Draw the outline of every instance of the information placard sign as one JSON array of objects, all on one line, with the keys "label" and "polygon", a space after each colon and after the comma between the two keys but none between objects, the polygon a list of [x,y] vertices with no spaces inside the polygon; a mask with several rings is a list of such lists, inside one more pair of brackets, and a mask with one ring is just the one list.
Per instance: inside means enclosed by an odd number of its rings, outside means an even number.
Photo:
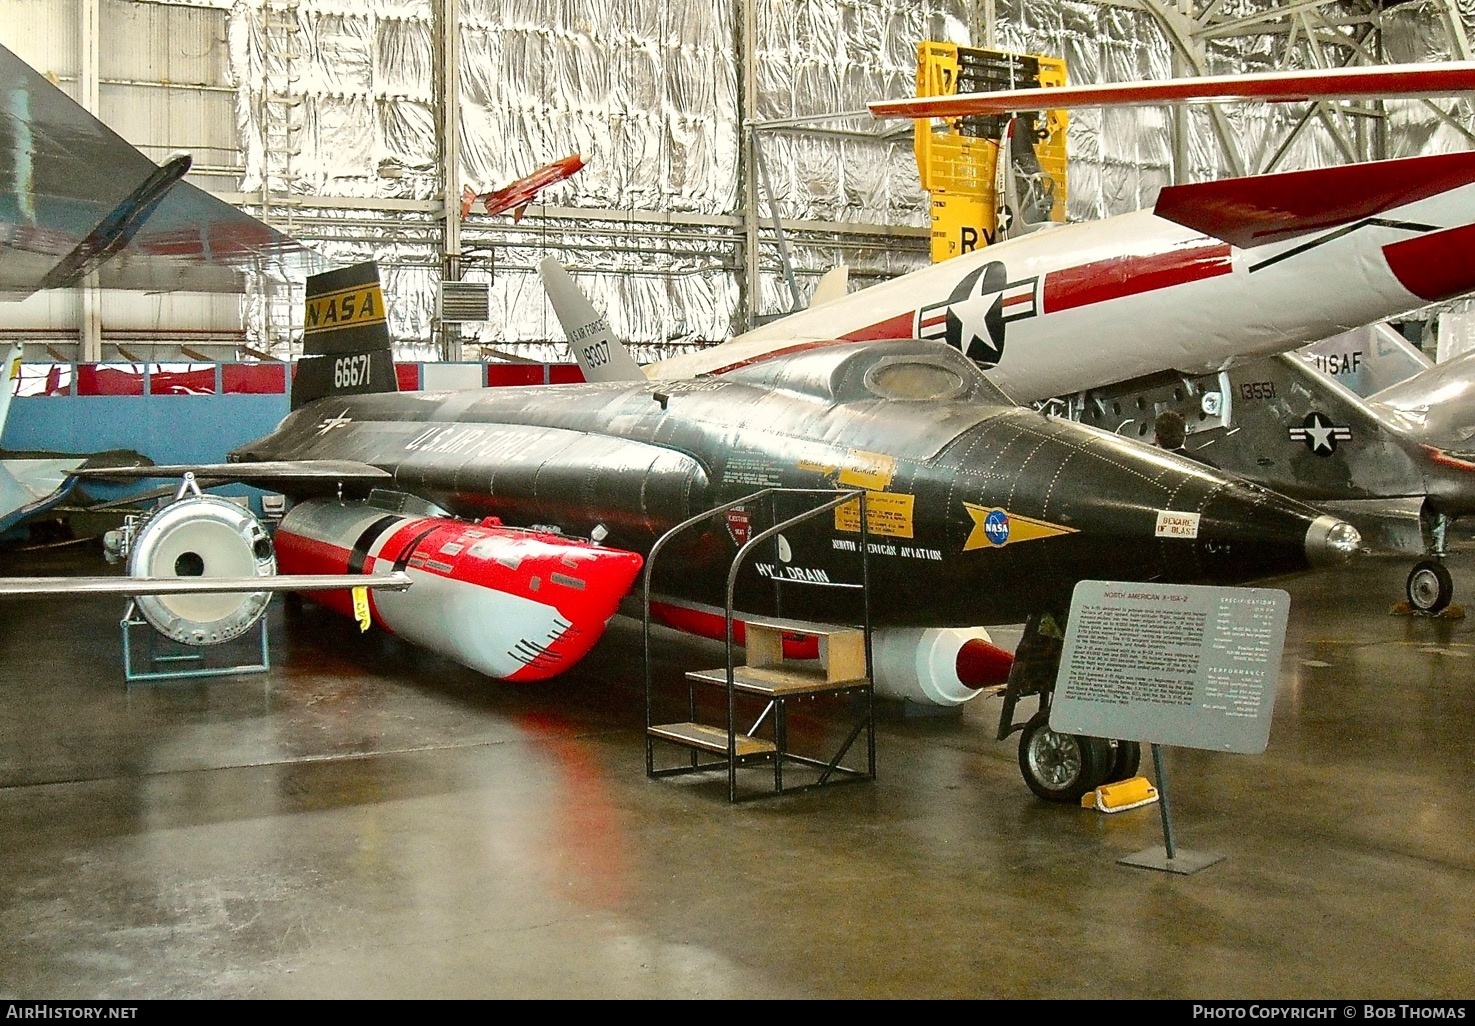
[{"label": "information placard sign", "polygon": [[1289,596],[1284,590],[1084,581],[1075,587],[1049,723],[1058,732],[1248,754],[1262,753],[1267,745],[1289,610]]}]

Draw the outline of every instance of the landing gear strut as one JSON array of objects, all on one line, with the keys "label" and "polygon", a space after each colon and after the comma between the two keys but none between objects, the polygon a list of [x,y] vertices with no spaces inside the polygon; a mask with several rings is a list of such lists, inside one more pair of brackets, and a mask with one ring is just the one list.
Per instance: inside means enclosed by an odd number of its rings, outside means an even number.
[{"label": "landing gear strut", "polygon": [[[1039,797],[1050,802],[1077,803],[1086,793],[1104,784],[1135,777],[1142,757],[1138,742],[1059,733],[1049,727],[1050,702],[1062,652],[1064,616],[1038,614],[1030,618],[1015,654],[1001,712],[998,739],[1002,741],[1015,730],[1022,730],[1017,760],[1026,784]],[[1014,723],[1013,714],[1018,700],[1037,695],[1040,709],[1024,724]]]},{"label": "landing gear strut", "polygon": [[1112,742],[1115,750],[1114,762],[1106,778],[1102,783],[1114,783],[1127,780],[1138,775],[1141,758],[1141,746],[1137,741],[1116,740]]},{"label": "landing gear strut", "polygon": [[1449,519],[1444,513],[1430,514],[1426,507],[1423,514],[1432,544],[1429,549],[1431,557],[1421,561],[1414,566],[1406,581],[1406,597],[1413,611],[1432,615],[1444,610],[1453,599],[1453,580],[1443,561],[1446,555],[1446,539]]}]

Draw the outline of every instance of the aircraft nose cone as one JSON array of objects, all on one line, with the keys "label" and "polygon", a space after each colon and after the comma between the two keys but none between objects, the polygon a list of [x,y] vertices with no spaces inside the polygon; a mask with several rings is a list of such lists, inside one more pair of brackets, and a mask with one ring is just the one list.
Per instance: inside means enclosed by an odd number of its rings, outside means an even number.
[{"label": "aircraft nose cone", "polygon": [[1333,516],[1324,515],[1315,519],[1307,530],[1305,541],[1305,549],[1308,560],[1313,567],[1322,567],[1344,563],[1354,554],[1361,550],[1361,535],[1352,525]]}]

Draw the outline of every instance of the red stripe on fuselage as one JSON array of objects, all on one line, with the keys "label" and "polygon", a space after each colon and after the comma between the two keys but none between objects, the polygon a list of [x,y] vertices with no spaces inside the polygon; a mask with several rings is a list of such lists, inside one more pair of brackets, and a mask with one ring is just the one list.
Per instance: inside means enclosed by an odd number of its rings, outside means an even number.
[{"label": "red stripe on fuselage", "polygon": [[[721,374],[744,367],[766,362],[775,359],[834,345],[838,342],[882,340],[910,339],[915,337],[914,322],[915,312],[909,311],[869,326],[857,329],[833,339],[820,340],[798,343],[768,351],[744,360],[713,369],[710,373]],[[928,320],[928,324],[937,322]]]},{"label": "red stripe on fuselage", "polygon": [[[351,556],[351,549],[279,529],[274,537],[279,572],[287,574],[347,574],[348,563]],[[308,593],[302,596],[349,618],[354,615],[351,591],[346,588],[341,591],[323,591]],[[372,620],[382,628],[374,602],[373,591],[369,592]]]},{"label": "red stripe on fuselage", "polygon": [[[1218,242],[1177,249],[1165,253],[1114,258],[1047,273],[1043,282],[1042,312],[1048,314],[1232,273],[1231,247]],[[837,341],[864,341],[914,338],[918,329],[937,325],[947,318],[938,314],[918,323],[912,310],[841,335]],[[717,374],[836,343],[832,340],[796,343],[712,370]],[[1011,308],[1032,303],[1036,297],[1032,291],[1007,298],[1003,305]]]},{"label": "red stripe on fuselage", "polygon": [[1475,225],[1464,225],[1402,241],[1385,246],[1383,252],[1390,268],[1404,288],[1428,302],[1442,301],[1475,289],[1475,263],[1468,258],[1475,241]]},{"label": "red stripe on fuselage", "polygon": [[1215,243],[1143,256],[1118,257],[1052,272],[1045,276],[1043,294],[1043,313],[1048,314],[1157,290],[1232,273],[1231,246]]},{"label": "red stripe on fuselage", "polygon": [[765,352],[747,359],[739,361],[713,369],[710,373],[715,374],[721,374],[741,368],[765,362],[777,358],[835,345],[837,340],[818,340],[793,345]]},{"label": "red stripe on fuselage", "polygon": [[914,311],[908,311],[872,325],[849,332],[841,337],[846,340],[859,341],[901,339],[914,337],[913,323],[915,315]]}]

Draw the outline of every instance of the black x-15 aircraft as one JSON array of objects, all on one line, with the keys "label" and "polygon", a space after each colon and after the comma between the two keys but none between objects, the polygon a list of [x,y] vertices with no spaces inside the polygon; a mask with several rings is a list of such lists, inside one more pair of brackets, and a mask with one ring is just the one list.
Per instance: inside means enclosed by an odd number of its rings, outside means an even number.
[{"label": "black x-15 aircraft", "polygon": [[[280,490],[295,501],[274,536],[283,572],[358,575],[402,569],[415,581],[410,591],[369,596],[374,621],[412,641],[501,679],[535,681],[567,669],[590,649],[628,592],[654,542],[676,524],[729,503],[739,504],[660,558],[652,583],[670,623],[722,626],[730,562],[747,539],[800,510],[744,498],[766,489],[854,491],[867,499],[864,542],[858,501],[783,532],[739,575],[734,603],[739,615],[860,623],[863,570],[868,574],[878,693],[954,705],[977,693],[958,644],[938,659],[936,638],[957,628],[1020,623],[1045,610],[1063,617],[1075,582],[1085,579],[1234,584],[1303,570],[1351,554],[1361,543],[1355,529],[1331,516],[1186,459],[1081,424],[1012,404],[960,353],[924,341],[829,344],[707,378],[397,394],[376,272],[364,265],[310,278],[307,350],[294,383],[294,409],[272,433],[235,451],[226,465],[147,468],[130,476],[194,473],[203,481],[238,481]],[[349,612],[347,591],[325,600]]]},{"label": "black x-15 aircraft", "polygon": [[[1017,623],[1042,603],[1059,602],[1080,578],[1234,583],[1306,568],[1322,556],[1346,551],[1347,532],[1333,518],[1206,470],[1197,464],[1007,403],[963,357],[941,347],[919,343],[833,345],[705,380],[635,384],[595,384],[325,398],[291,414],[276,431],[233,454],[241,462],[316,460],[355,461],[389,472],[395,487],[464,518],[499,517],[506,523],[556,525],[566,534],[585,536],[603,524],[606,545],[643,552],[666,530],[696,513],[764,488],[863,488],[869,491],[874,618],[888,625],[923,626]],[[859,581],[859,519],[842,511],[823,530],[795,533],[776,563],[762,563],[741,583],[740,605],[752,613],[773,614],[771,578],[818,583]],[[705,603],[720,597],[737,542],[729,523],[655,583],[661,594]],[[860,610],[853,590],[816,589],[804,612],[820,619],[854,619]]]}]

